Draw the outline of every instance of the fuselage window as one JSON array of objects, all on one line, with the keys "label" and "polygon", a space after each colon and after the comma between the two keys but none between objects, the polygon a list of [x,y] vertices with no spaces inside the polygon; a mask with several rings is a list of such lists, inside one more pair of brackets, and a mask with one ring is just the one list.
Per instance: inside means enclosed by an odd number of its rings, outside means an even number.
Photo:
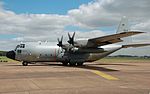
[{"label": "fuselage window", "polygon": [[17,48],[21,47],[19,46],[21,45],[17,45],[15,49],[16,52]]},{"label": "fuselage window", "polygon": [[20,44],[20,48],[25,48],[25,44]]}]

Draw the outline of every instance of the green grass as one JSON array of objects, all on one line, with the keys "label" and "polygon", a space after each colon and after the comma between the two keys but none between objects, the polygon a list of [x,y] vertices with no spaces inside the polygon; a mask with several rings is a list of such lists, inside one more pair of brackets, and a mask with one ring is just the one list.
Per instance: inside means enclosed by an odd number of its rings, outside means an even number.
[{"label": "green grass", "polygon": [[98,61],[101,62],[107,62],[105,63],[110,62],[114,63],[117,62],[121,62],[119,63],[124,62],[129,62],[127,63],[132,62],[130,63],[135,62],[133,63],[137,62],[136,63],[149,62],[150,64],[150,58],[145,59],[145,58],[129,57],[108,57],[104,58]]},{"label": "green grass", "polygon": [[15,61],[4,56],[0,56],[0,62],[10,62]]}]

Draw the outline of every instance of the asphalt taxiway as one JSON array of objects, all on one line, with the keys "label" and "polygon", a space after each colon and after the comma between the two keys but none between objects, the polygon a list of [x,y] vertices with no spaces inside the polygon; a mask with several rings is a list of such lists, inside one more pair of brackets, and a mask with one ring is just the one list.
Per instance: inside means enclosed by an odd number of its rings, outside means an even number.
[{"label": "asphalt taxiway", "polygon": [[88,63],[81,67],[72,67],[62,66],[61,64],[53,63],[48,65],[46,64],[39,64],[26,66],[22,66],[21,63],[16,63],[12,62],[4,63],[0,62],[0,94],[149,94],[150,90],[150,62],[148,63],[135,63],[105,63],[101,62],[100,64],[96,63]]}]

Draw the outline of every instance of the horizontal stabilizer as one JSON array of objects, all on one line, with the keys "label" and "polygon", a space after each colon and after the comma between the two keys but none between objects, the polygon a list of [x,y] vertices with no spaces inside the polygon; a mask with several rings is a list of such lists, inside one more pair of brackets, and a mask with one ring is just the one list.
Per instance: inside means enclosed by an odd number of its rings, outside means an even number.
[{"label": "horizontal stabilizer", "polygon": [[150,43],[144,43],[142,44],[134,44],[122,45],[122,49],[123,48],[135,47],[148,46],[150,45]]}]

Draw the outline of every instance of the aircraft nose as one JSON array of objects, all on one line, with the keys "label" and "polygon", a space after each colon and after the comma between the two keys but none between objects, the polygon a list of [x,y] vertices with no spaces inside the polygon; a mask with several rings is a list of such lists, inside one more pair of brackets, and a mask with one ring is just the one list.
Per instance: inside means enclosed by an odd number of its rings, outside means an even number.
[{"label": "aircraft nose", "polygon": [[10,51],[6,53],[6,57],[11,59],[15,60],[15,57],[16,55],[14,51]]}]

